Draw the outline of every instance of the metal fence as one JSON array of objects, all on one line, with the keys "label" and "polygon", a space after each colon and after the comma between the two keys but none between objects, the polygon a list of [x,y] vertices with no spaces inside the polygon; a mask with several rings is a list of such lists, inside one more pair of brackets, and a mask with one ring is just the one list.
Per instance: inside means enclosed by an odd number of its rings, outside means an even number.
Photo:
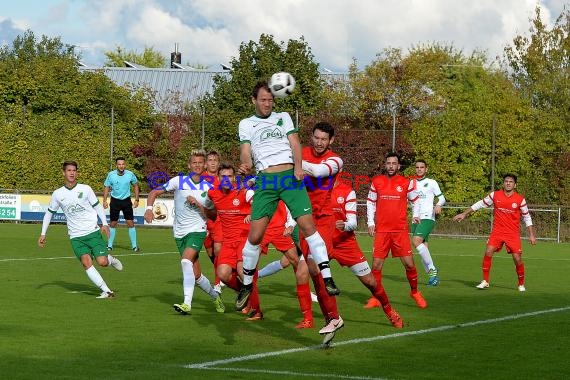
[{"label": "metal fence", "polygon": [[[492,209],[483,209],[478,211],[460,223],[453,221],[453,216],[471,205],[467,205],[447,205],[442,208],[442,213],[438,216],[436,225],[431,236],[436,236],[463,239],[479,239],[488,237],[492,224],[493,217]],[[570,229],[567,224],[563,226],[563,212],[570,213],[570,209],[559,206],[546,206],[544,207],[529,207],[538,240],[549,241],[553,241],[558,243],[565,242],[570,242]],[[360,200],[357,205],[358,229],[358,233],[367,233],[366,206],[366,201]],[[527,237],[525,224],[521,222],[521,237],[525,240]]]},{"label": "metal fence", "polygon": [[[450,204],[442,207],[442,213],[438,216],[436,225],[431,236],[464,239],[481,239],[488,237],[492,224],[492,209],[482,209],[460,223],[455,222],[451,219],[460,211],[470,206],[470,204]],[[570,207],[554,206],[541,206],[529,207],[538,240],[558,242],[570,242],[570,226],[568,222],[570,218]],[[357,204],[358,233],[365,234],[367,230],[366,201],[360,198]],[[29,195],[34,194],[49,195],[52,191],[42,190],[30,190],[0,189],[0,194],[12,194]],[[526,229],[521,220],[521,236],[523,240],[527,238]],[[21,205],[25,208],[32,209],[32,205]],[[141,194],[141,200],[145,202],[147,198]],[[0,221],[10,222],[9,218],[3,220],[0,216]],[[40,221],[43,219],[39,217],[32,221]],[[96,193],[99,197],[103,194]]]}]

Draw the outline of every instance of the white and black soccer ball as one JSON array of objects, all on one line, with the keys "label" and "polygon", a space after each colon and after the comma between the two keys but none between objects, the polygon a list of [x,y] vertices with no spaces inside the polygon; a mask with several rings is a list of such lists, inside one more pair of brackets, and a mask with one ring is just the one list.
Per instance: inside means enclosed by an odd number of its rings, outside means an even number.
[{"label": "white and black soccer ball", "polygon": [[268,84],[271,91],[274,97],[279,98],[283,98],[291,94],[295,87],[295,80],[293,76],[289,73],[285,72],[279,72],[273,74],[270,79]]}]

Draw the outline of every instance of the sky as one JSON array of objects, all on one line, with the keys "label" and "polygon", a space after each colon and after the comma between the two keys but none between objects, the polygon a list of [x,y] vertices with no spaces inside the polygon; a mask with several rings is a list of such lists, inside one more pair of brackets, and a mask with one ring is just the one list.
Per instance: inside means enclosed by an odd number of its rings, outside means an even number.
[{"label": "sky", "polygon": [[60,37],[63,43],[76,46],[85,65],[101,67],[106,59],[104,52],[115,51],[118,46],[128,51],[143,52],[145,47],[151,47],[169,59],[177,43],[183,64],[193,66],[200,65],[216,71],[238,54],[240,44],[252,41],[258,42],[261,34],[270,34],[278,42],[304,38],[322,71],[346,72],[355,58],[360,69],[372,63],[385,48],[400,48],[404,51],[421,44],[439,43],[452,46],[468,55],[475,49],[485,50],[491,61],[502,54],[504,47],[510,44],[516,35],[528,34],[535,7],[540,4],[542,17],[548,25],[552,25],[565,8],[570,8],[570,0],[279,0],[33,0],[2,1],[0,9],[0,45],[11,45],[14,38],[30,28],[36,36]]}]

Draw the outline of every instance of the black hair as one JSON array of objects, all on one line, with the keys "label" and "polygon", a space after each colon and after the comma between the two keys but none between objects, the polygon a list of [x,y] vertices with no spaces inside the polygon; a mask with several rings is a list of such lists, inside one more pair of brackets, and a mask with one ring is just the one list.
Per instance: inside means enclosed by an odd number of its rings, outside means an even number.
[{"label": "black hair", "polygon": [[503,181],[507,178],[512,178],[514,181],[516,185],[517,182],[517,176],[514,174],[510,173],[506,173],[503,177]]},{"label": "black hair", "polygon": [[391,157],[396,157],[398,161],[399,164],[401,159],[400,156],[400,155],[394,152],[389,152],[385,157],[385,159],[387,159]]},{"label": "black hair", "polygon": [[330,123],[326,122],[320,122],[316,123],[312,130],[313,135],[317,129],[328,134],[329,135],[329,139],[333,137],[334,137],[334,128]]}]

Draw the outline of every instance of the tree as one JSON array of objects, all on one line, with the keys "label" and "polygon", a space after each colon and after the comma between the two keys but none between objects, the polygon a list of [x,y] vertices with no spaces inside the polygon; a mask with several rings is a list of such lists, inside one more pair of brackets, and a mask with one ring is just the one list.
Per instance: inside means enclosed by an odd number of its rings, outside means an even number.
[{"label": "tree", "polygon": [[165,66],[166,59],[157,51],[152,47],[145,46],[143,53],[139,53],[135,50],[125,51],[121,46],[117,46],[115,51],[104,52],[107,59],[104,66],[117,67],[124,67],[125,65],[124,61],[126,61],[147,67],[154,68],[160,68]]},{"label": "tree", "polygon": [[251,41],[241,43],[239,50],[239,55],[230,61],[231,75],[219,75],[214,78],[214,88],[212,94],[208,95],[198,103],[191,105],[192,123],[190,129],[195,136],[199,135],[202,127],[201,123],[205,114],[205,140],[208,149],[217,149],[225,154],[224,159],[237,160],[239,148],[237,136],[237,127],[240,120],[255,112],[251,103],[251,92],[256,82],[261,79],[268,79],[274,72],[285,71],[290,73],[296,78],[296,88],[293,94],[283,99],[276,99],[275,108],[282,111],[289,111],[295,119],[295,112],[299,111],[305,114],[314,114],[322,101],[322,85],[316,63],[309,47],[302,37],[298,40],[276,43],[271,35],[262,34],[257,42]]},{"label": "tree", "polygon": [[512,44],[505,49],[505,69],[523,96],[534,107],[532,116],[535,126],[526,137],[532,138],[534,145],[541,147],[530,160],[540,163],[541,170],[538,175],[545,177],[549,187],[542,192],[539,199],[544,202],[555,201],[567,205],[570,201],[570,179],[567,174],[570,169],[570,135],[568,127],[570,123],[570,46],[570,10],[565,9],[550,30],[541,18],[541,8],[537,5],[529,31],[531,36],[519,35],[515,37]]},{"label": "tree", "polygon": [[131,152],[133,145],[145,135],[154,121],[152,105],[144,91],[132,92],[116,85],[102,73],[80,72],[73,47],[63,44],[60,39],[43,36],[40,40],[30,30],[16,38],[11,46],[0,48],[0,134],[4,137],[0,141],[0,150],[5,153],[0,156],[0,188],[39,189],[50,189],[61,184],[60,164],[67,159],[74,159],[78,161],[82,172],[81,181],[89,183],[96,189],[100,187],[112,161],[109,152],[111,130],[111,109],[115,114],[114,131],[115,152],[130,158],[135,172],[139,172],[142,160],[134,158]]}]

